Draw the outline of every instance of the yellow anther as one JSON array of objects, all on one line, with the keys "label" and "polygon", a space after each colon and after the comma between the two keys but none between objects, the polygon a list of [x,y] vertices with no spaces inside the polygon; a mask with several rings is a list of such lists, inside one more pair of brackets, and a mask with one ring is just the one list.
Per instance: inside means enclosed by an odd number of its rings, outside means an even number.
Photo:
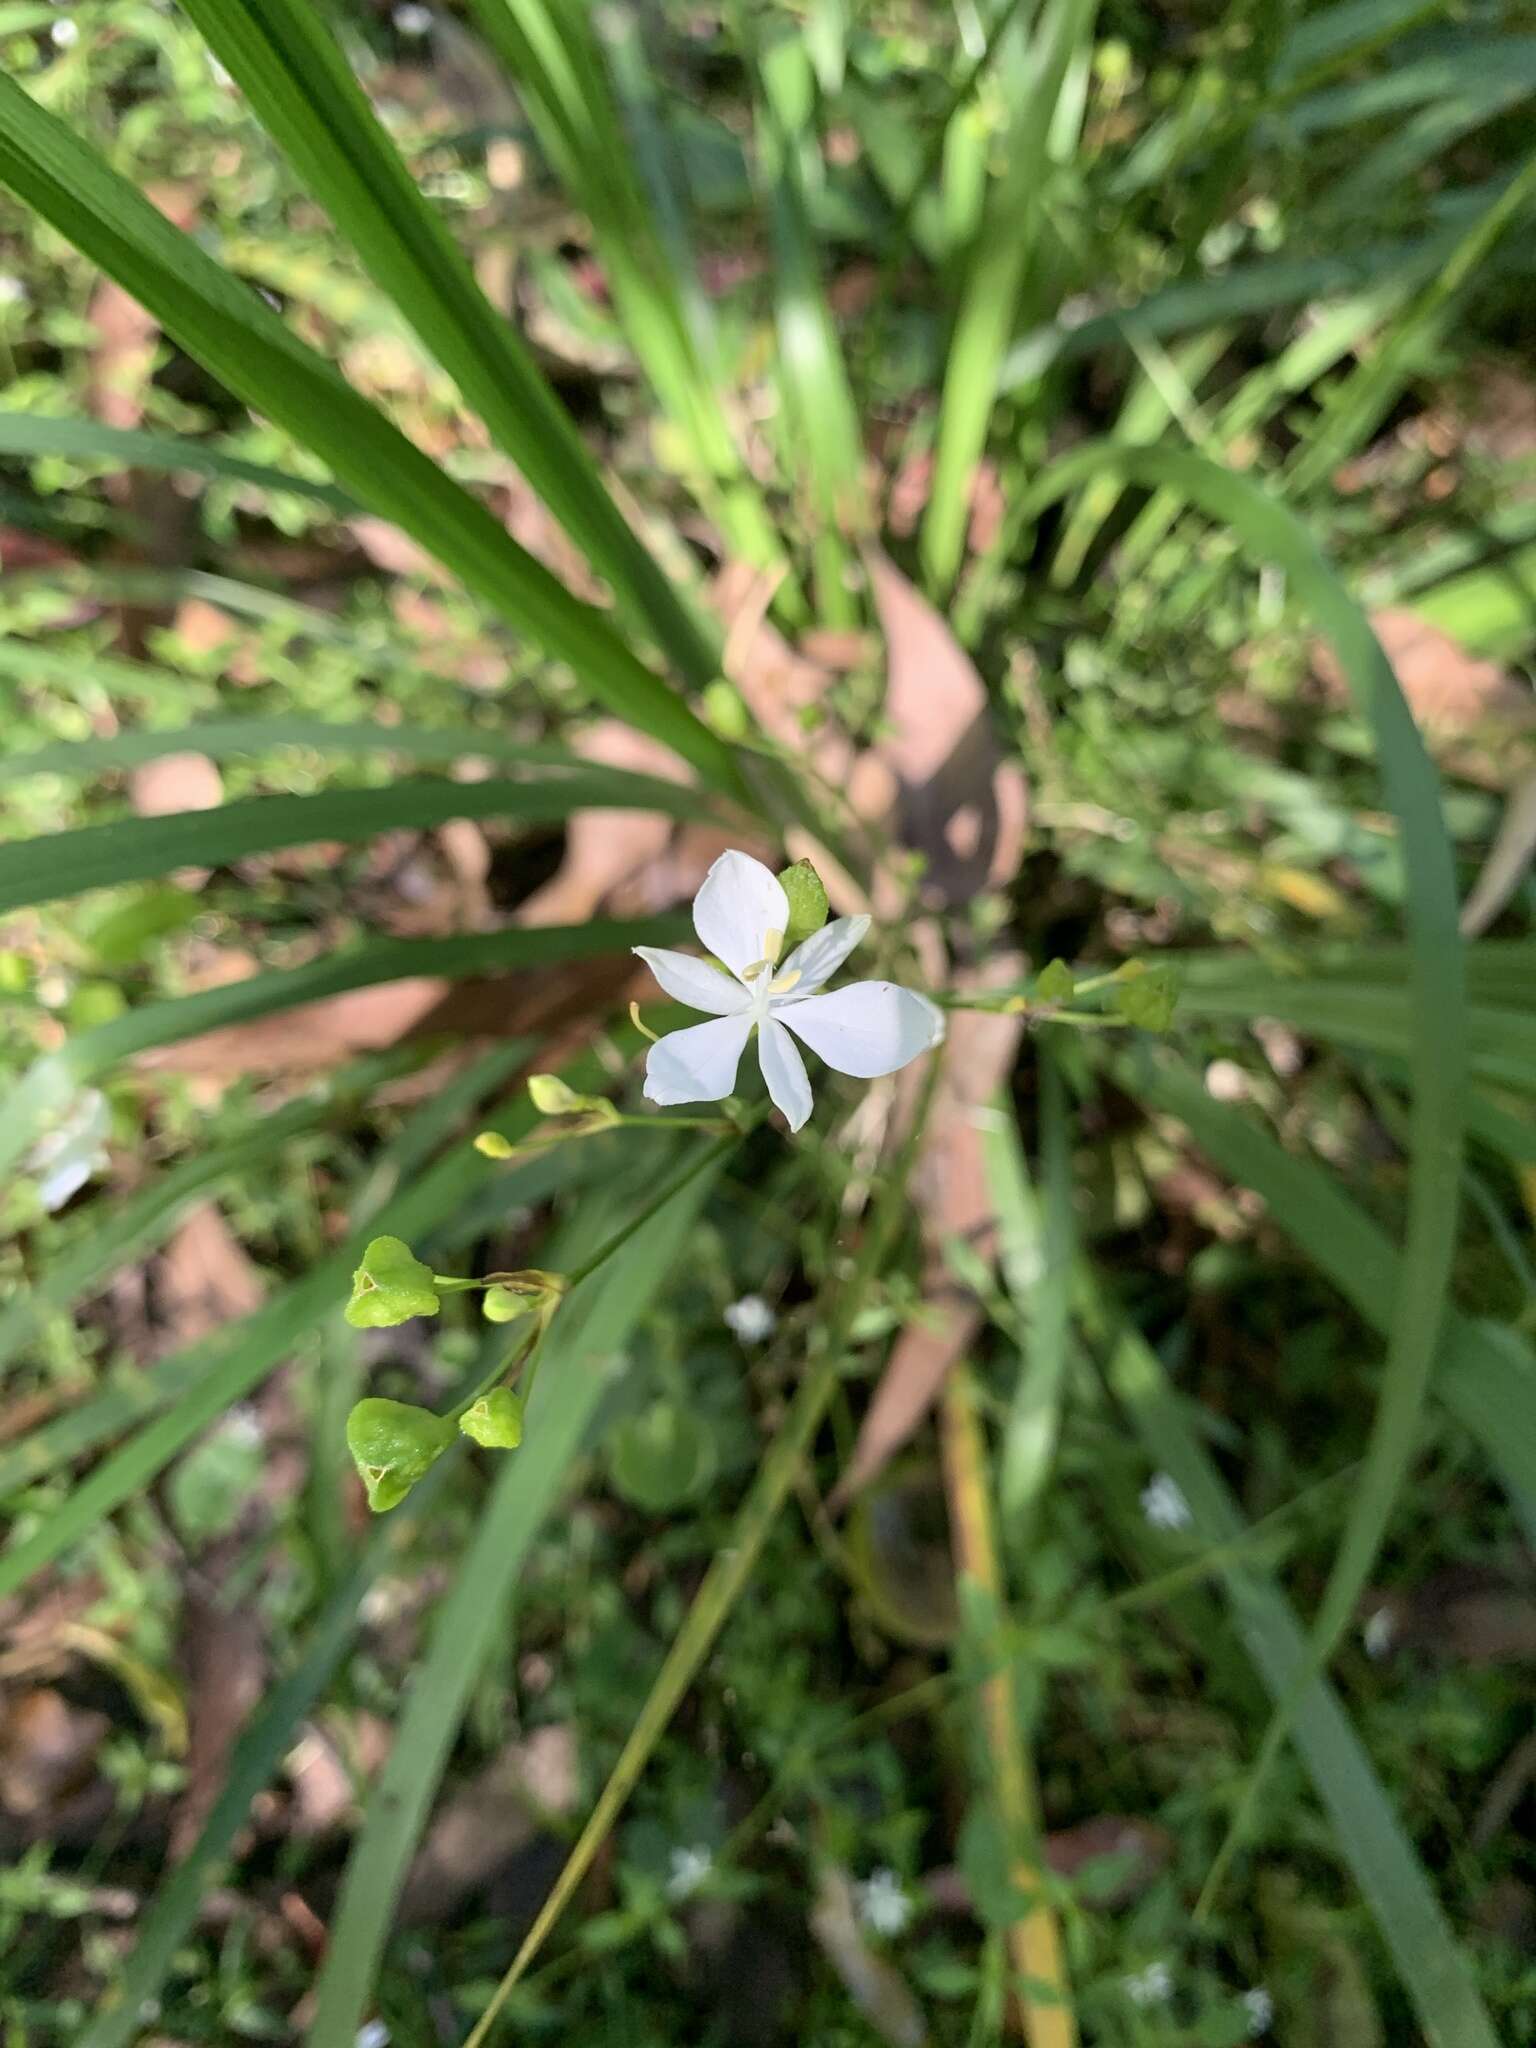
[{"label": "yellow anther", "polygon": [[783,995],[793,989],[802,978],[802,970],[792,969],[774,981],[770,986],[770,995]]},{"label": "yellow anther", "polygon": [[749,982],[768,971],[772,963],[766,958],[752,963],[741,970],[741,977],[743,981]]},{"label": "yellow anther", "polygon": [[765,936],[764,946],[765,964],[770,965],[776,964],[782,951],[784,936],[782,931],[770,929]]}]

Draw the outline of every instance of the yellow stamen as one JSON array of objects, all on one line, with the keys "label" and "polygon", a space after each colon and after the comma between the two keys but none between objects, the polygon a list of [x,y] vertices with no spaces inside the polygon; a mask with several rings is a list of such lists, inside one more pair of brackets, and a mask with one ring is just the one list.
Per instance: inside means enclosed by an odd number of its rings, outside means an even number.
[{"label": "yellow stamen", "polygon": [[776,964],[782,951],[784,936],[782,931],[770,929],[766,934],[764,944],[765,964],[770,965]]},{"label": "yellow stamen", "polygon": [[802,978],[802,970],[790,970],[773,982],[770,986],[770,995],[781,995],[791,991]]},{"label": "yellow stamen", "polygon": [[629,1012],[633,1025],[645,1038],[653,1043],[659,1042],[659,1035],[651,1031],[644,1023],[642,1019],[638,1002],[632,1000],[629,1006]]}]

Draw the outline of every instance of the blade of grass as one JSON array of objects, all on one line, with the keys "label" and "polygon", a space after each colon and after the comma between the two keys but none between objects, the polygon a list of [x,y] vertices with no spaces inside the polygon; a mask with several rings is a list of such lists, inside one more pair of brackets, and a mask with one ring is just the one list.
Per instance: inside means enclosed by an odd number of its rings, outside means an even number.
[{"label": "blade of grass", "polygon": [[150,310],[166,330],[242,399],[283,426],[322,459],[361,502],[410,533],[495,611],[557,658],[568,661],[590,691],[614,713],[672,747],[712,785],[745,796],[730,749],[628,649],[601,613],[577,600],[509,536],[487,509],[453,481],[295,336],[257,295],[239,284],[11,79],[0,76],[0,180]]},{"label": "blade of grass", "polygon": [[689,683],[700,688],[716,674],[718,658],[699,622],[669,583],[611,497],[573,423],[511,323],[491,307],[439,215],[425,199],[368,104],[321,14],[303,0],[187,0],[186,11],[250,100],[253,109],[380,287],[389,296],[588,559],[618,593],[633,623],[643,623]]},{"label": "blade of grass", "polygon": [[807,216],[805,183],[808,165],[820,162],[814,151],[814,80],[803,40],[782,37],[755,52],[762,89],[756,120],[759,175],[770,205],[775,255],[774,304],[779,347],[778,370],[784,397],[791,458],[800,466],[814,522],[812,543],[819,620],[834,627],[855,623],[850,546],[865,537],[870,520],[863,479],[864,455],[858,420],[837,335],[823,290]]},{"label": "blade of grass", "polygon": [[738,447],[723,405],[717,364],[699,345],[688,306],[697,304],[698,279],[677,273],[685,257],[675,242],[669,246],[626,149],[613,146],[624,127],[597,41],[597,17],[585,9],[538,0],[469,0],[472,14],[512,80],[555,174],[592,224],[596,246],[621,324],[667,415],[684,439],[694,472],[693,484],[726,533],[733,556],[782,575],[785,557],[770,514]]},{"label": "blade of grass", "polygon": [[[324,719],[280,716],[206,719],[183,727],[124,730],[110,735],[58,742],[0,760],[0,785],[37,774],[84,777],[131,767],[172,754],[193,751],[218,762],[246,755],[260,757],[285,747],[343,755],[386,754],[418,764],[446,766],[478,758],[509,765],[592,772],[593,764],[557,744],[522,743],[496,729],[465,725],[439,729],[377,724],[346,724]],[[104,661],[99,674],[113,691],[153,693],[157,679],[195,689],[200,679],[133,663]],[[605,771],[632,780],[635,808],[666,808],[653,800],[663,789],[688,800],[677,784],[624,771]],[[77,675],[89,663],[59,656]],[[0,652],[0,671],[9,664]]]},{"label": "blade of grass", "polygon": [[219,1795],[192,1849],[160,1883],[121,1972],[79,2042],[77,2048],[125,2048],[142,2033],[145,2008],[156,2000],[241,1829],[249,1823],[251,1806],[294,1744],[296,1732],[332,1679],[360,1625],[363,1595],[405,1545],[412,1524],[434,1505],[452,1468],[446,1456],[400,1507],[372,1530],[359,1557],[331,1594],[309,1634],[304,1652],[243,1730],[231,1756]]},{"label": "blade of grass", "polygon": [[[46,1267],[26,1291],[16,1294],[0,1312],[0,1369],[9,1364],[50,1315],[60,1313],[116,1267],[162,1243],[191,1202],[252,1167],[270,1163],[275,1151],[293,1138],[315,1132],[369,1094],[384,1079],[421,1063],[422,1048],[409,1047],[340,1068],[304,1099],[260,1115],[258,1129],[184,1159],[121,1201],[96,1203],[70,1242],[51,1252]],[[8,1473],[14,1449],[0,1447],[0,1475]],[[0,1494],[8,1488],[5,1476],[0,1477]]]},{"label": "blade of grass", "polygon": [[[906,1184],[938,1074],[933,1062],[910,1133],[888,1179],[876,1197],[875,1210],[852,1269],[823,1319],[817,1318],[820,1350],[811,1358],[789,1410],[735,1518],[728,1542],[718,1551],[642,1707],[603,1790],[524,1941],[466,2041],[465,2048],[484,2048],[503,2006],[572,1898],[747,1582],[762,1547],[835,1393],[855,1318],[868,1287],[894,1240],[904,1201]],[[310,2048],[342,2048],[342,2043],[312,2043]]]},{"label": "blade of grass", "polygon": [[246,460],[225,450],[217,441],[139,430],[110,428],[91,420],[51,417],[0,410],[0,454],[26,457],[56,455],[93,463],[105,461],[132,468],[175,473],[191,472],[211,478],[252,484],[267,490],[310,498],[345,518],[358,511],[354,500],[334,485]]},{"label": "blade of grass", "polygon": [[651,809],[677,816],[697,815],[705,808],[687,787],[602,767],[520,781],[403,780],[372,789],[332,789],[315,795],[256,797],[201,811],[132,818],[0,845],[0,913],[105,887],[149,879],[188,865],[219,868],[255,853],[325,841],[353,843],[392,829],[428,829],[453,819],[502,817],[542,823],[561,822],[578,808]]},{"label": "blade of grass", "polygon": [[[1107,463],[1152,486],[1171,485],[1235,532],[1248,548],[1284,569],[1296,601],[1327,635],[1373,739],[1387,802],[1399,820],[1410,959],[1413,1105],[1409,1208],[1403,1283],[1394,1310],[1386,1365],[1359,1485],[1314,1626],[1314,1670],[1322,1670],[1370,1573],[1388,1517],[1406,1477],[1448,1299],[1458,1209],[1467,1065],[1465,981],[1455,870],[1435,772],[1390,665],[1365,618],[1296,516],[1250,481],[1184,451],[1118,449],[1097,445],[1053,465],[1031,495],[1048,503]],[[1286,1721],[1283,1709],[1264,1738],[1263,1759],[1277,1754]],[[1237,1838],[1235,1825],[1216,1875]]]},{"label": "blade of grass", "polygon": [[1286,494],[1300,498],[1328,478],[1341,462],[1361,448],[1404,388],[1430,341],[1449,318],[1459,294],[1483,272],[1488,255],[1501,236],[1529,209],[1536,191],[1536,158],[1506,182],[1413,302],[1389,326],[1380,342],[1328,396],[1316,426],[1294,455],[1285,475]]},{"label": "blade of grass", "polygon": [[[1333,1690],[1315,1675],[1313,1648],[1270,1576],[1255,1563],[1235,1562],[1221,1570],[1237,1637],[1277,1706],[1301,1689],[1292,1720],[1293,1740],[1332,1825],[1340,1855],[1351,1869],[1433,2048],[1496,2048],[1497,2038],[1473,1976],[1418,1857],[1373,1769],[1368,1753]],[[1229,1546],[1247,1536],[1245,1524],[1150,1346],[1115,1315],[1099,1277],[1085,1266],[1079,1307],[1094,1337],[1104,1347],[1107,1384],[1144,1440],[1151,1462],[1171,1476],[1190,1507],[1195,1533],[1208,1545]]]},{"label": "blade of grass", "polygon": [[1069,1348],[1069,1289],[1076,1241],[1065,1085],[1058,1063],[1042,1039],[1038,1061],[1041,1170],[1044,1187],[1044,1223],[1027,1214],[1027,1183],[1014,1120],[1005,1110],[993,1111],[982,1131],[983,1163],[998,1219],[1001,1270],[1010,1296],[1028,1321],[1003,1437],[998,1493],[1000,1510],[1011,1541],[1026,1545],[1043,1500],[1059,1436]]},{"label": "blade of grass", "polygon": [[970,260],[946,358],[932,487],[920,535],[920,554],[930,596],[942,599],[953,585],[962,560],[972,478],[985,444],[1021,291],[1038,234],[1052,120],[1075,48],[1090,35],[1098,0],[1047,0],[1033,45],[1033,87],[1023,99],[1008,135],[1007,169],[988,201],[984,223]]},{"label": "blade of grass", "polygon": [[79,1035],[34,1062],[0,1105],[0,1170],[24,1154],[48,1117],[64,1110],[77,1090],[139,1053],[359,988],[420,975],[461,978],[502,969],[542,966],[644,944],[667,945],[686,935],[686,921],[671,917],[633,923],[593,922],[585,926],[515,929],[438,939],[385,940],[361,945],[298,968],[257,974],[241,982],[141,1006]]},{"label": "blade of grass", "polygon": [[[580,1450],[607,1381],[600,1365],[618,1352],[679,1256],[725,1152],[736,1140],[699,1151],[704,1172],[679,1191],[561,1308],[546,1344],[529,1444],[507,1457],[448,1596],[439,1609],[430,1650],[413,1678],[393,1747],[370,1800],[364,1828],[352,1850],[316,1991],[316,2010],[306,2037],[308,2048],[353,2048],[407,1863],[423,1826],[455,1731],[493,1639],[506,1624],[507,1602],[529,1548],[558,1496],[568,1468]],[[590,1211],[582,1237],[564,1241],[557,1256],[566,1267],[593,1244],[596,1214]]]},{"label": "blade of grass", "polygon": [[[1060,1927],[1046,1892],[1038,1792],[1006,1640],[1009,1620],[999,1562],[976,1389],[970,1369],[962,1362],[946,1376],[941,1397],[941,1441],[962,1614],[974,1639],[973,1654],[990,1668],[979,1701],[982,1740],[990,1768],[987,1775],[1008,1846],[1013,1886],[1031,1901],[1006,1931],[1028,2048],[1073,2048],[1078,2039]],[[1063,1294],[1071,1276],[1062,1266]]]},{"label": "blade of grass", "polygon": [[[1263,1196],[1271,1222],[1290,1237],[1375,1331],[1390,1332],[1396,1307],[1408,1282],[1407,1257],[1319,1164],[1284,1151],[1251,1117],[1212,1101],[1197,1077],[1167,1055],[1156,1059],[1116,1058],[1111,1069],[1120,1085],[1141,1102],[1180,1119],[1202,1150],[1229,1178]],[[1452,1309],[1446,1318],[1431,1385],[1434,1395],[1478,1441],[1536,1541],[1536,1356],[1513,1334]]]}]

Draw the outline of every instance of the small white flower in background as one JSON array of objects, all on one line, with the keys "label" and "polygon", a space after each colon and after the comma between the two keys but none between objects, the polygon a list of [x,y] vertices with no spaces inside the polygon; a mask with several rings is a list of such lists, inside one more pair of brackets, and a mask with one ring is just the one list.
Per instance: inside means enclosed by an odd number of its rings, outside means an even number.
[{"label": "small white flower in background", "polygon": [[714,862],[692,906],[699,942],[731,972],[677,951],[636,947],[667,995],[711,1015],[711,1021],[669,1034],[651,1046],[647,1060],[644,1095],[661,1106],[720,1100],[734,1092],[740,1058],[755,1026],[761,1070],[771,1099],[796,1132],[811,1115],[811,1086],[791,1031],[835,1071],[867,1080],[892,1073],[943,1039],[944,1014],[924,996],[884,981],[857,982],[830,994],[818,993],[863,937],[871,920],[865,916],[838,918],[779,961],[790,912],[784,889],[767,867],[744,853],[730,850]]},{"label": "small white flower in background", "polygon": [[1139,1496],[1143,1514],[1151,1527],[1168,1530],[1180,1530],[1190,1527],[1193,1517],[1188,1502],[1175,1480],[1165,1472],[1156,1473]]},{"label": "small white flower in background", "polygon": [[1365,1622],[1362,1632],[1363,1645],[1368,1656],[1374,1660],[1380,1660],[1390,1649],[1396,1633],[1396,1619],[1390,1607],[1382,1606],[1374,1610]]},{"label": "small white flower in background", "polygon": [[1142,2008],[1166,2003],[1172,1995],[1173,1981],[1169,1965],[1161,1959],[1150,1963],[1140,1972],[1127,1975],[1122,1981],[1126,1995],[1134,2005]]},{"label": "small white flower in background", "polygon": [[227,1438],[243,1447],[254,1448],[264,1441],[266,1432],[258,1411],[249,1403],[238,1403],[227,1412],[222,1429]]},{"label": "small white flower in background", "polygon": [[761,1343],[771,1336],[776,1326],[777,1317],[771,1306],[759,1295],[748,1294],[727,1306],[723,1312],[723,1319],[730,1330],[744,1344]]},{"label": "small white flower in background", "polygon": [[106,1098],[99,1090],[85,1089],[74,1100],[62,1121],[35,1144],[27,1160],[28,1170],[38,1178],[38,1193],[44,1207],[51,1214],[60,1209],[96,1174],[104,1170],[109,1163],[105,1145],[110,1129],[110,1112]]},{"label": "small white flower in background", "polygon": [[671,1852],[665,1889],[667,1897],[674,1902],[685,1900],[699,1889],[708,1876],[713,1866],[712,1852],[705,1844],[676,1847]]},{"label": "small white flower in background", "polygon": [[387,2025],[379,2019],[365,2023],[356,2036],[355,2048],[387,2048],[390,2041],[390,2034]]},{"label": "small white flower in background", "polygon": [[54,23],[50,31],[51,40],[58,49],[67,49],[77,43],[80,32],[78,23],[67,17]]},{"label": "small white flower in background", "polygon": [[16,305],[25,302],[28,297],[27,287],[20,278],[9,274],[0,275],[0,306]]},{"label": "small white flower in background", "polygon": [[903,1932],[911,1920],[913,1909],[912,1901],[894,1870],[880,1866],[868,1878],[855,1886],[859,1916],[870,1931],[882,1937],[894,1938]]},{"label": "small white flower in background", "polygon": [[393,25],[402,36],[421,37],[429,33],[433,25],[433,14],[431,9],[415,0],[404,0],[393,10],[392,19]]},{"label": "small white flower in background", "polygon": [[1250,2038],[1259,2036],[1268,2031],[1274,2016],[1274,2005],[1272,1997],[1264,1986],[1256,1986],[1245,1992],[1240,2002],[1247,2019],[1247,2030]]}]

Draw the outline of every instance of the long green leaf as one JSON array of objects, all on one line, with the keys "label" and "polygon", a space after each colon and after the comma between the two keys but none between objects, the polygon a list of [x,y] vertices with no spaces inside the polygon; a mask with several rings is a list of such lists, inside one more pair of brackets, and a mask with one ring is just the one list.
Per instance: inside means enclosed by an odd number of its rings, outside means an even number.
[{"label": "long green leaf", "polygon": [[[1406,1256],[1321,1165],[1283,1150],[1250,1116],[1215,1103],[1195,1076],[1168,1057],[1115,1060],[1114,1071],[1121,1085],[1138,1099],[1183,1121],[1203,1151],[1233,1180],[1263,1196],[1270,1219],[1298,1245],[1372,1328],[1387,1335],[1408,1280]],[[1536,1537],[1536,1355],[1513,1333],[1453,1310],[1446,1317],[1430,1390],[1479,1443],[1532,1534]]]},{"label": "long green leaf", "polygon": [[343,517],[357,512],[355,501],[334,485],[255,463],[225,451],[217,441],[139,430],[110,428],[91,420],[51,417],[0,410],[0,454],[22,456],[59,455],[89,462],[105,461],[139,469],[197,473],[213,478],[242,482],[315,500]]},{"label": "long green leaf", "polygon": [[133,818],[0,845],[0,913],[104,887],[147,879],[186,865],[223,866],[251,854],[327,840],[351,843],[394,829],[428,829],[453,819],[506,817],[528,822],[560,822],[579,808],[660,809],[672,815],[698,814],[697,796],[681,786],[610,769],[595,768],[525,780],[461,783],[449,780],[404,780],[376,789],[334,789],[316,795],[257,797],[202,811]]},{"label": "long green leaf", "polygon": [[248,96],[256,113],[381,287],[392,299],[565,528],[694,687],[709,682],[719,663],[699,623],[668,582],[609,495],[571,419],[509,321],[491,307],[440,217],[425,200],[360,90],[320,11],[306,0],[186,0],[186,11]]},{"label": "long green leaf", "polygon": [[[1497,2039],[1466,1959],[1350,1719],[1330,1686],[1313,1675],[1314,1659],[1309,1641],[1271,1577],[1257,1564],[1236,1559],[1220,1568],[1238,1637],[1277,1706],[1303,1687],[1291,1724],[1296,1747],[1333,1825],[1339,1852],[1356,1877],[1433,2048],[1497,2048]],[[1228,1547],[1242,1541],[1247,1527],[1150,1346],[1112,1313],[1097,1277],[1088,1275],[1081,1304],[1091,1331],[1106,1346],[1106,1372],[1111,1390],[1127,1411],[1155,1464],[1170,1475],[1189,1505],[1195,1531],[1206,1544]]]},{"label": "long green leaf", "polygon": [[[478,758],[503,763],[590,773],[594,765],[561,746],[522,743],[497,730],[474,726],[439,729],[378,724],[347,724],[316,718],[276,716],[209,719],[176,729],[132,729],[105,736],[60,742],[0,759],[0,785],[40,774],[85,778],[191,750],[218,762],[242,756],[260,757],[284,746],[349,756],[371,754],[395,755],[417,764],[446,765]],[[160,678],[196,689],[198,679],[117,661],[102,671],[118,689],[152,691]],[[642,776],[633,778],[635,807],[668,809],[667,800],[655,800],[669,789],[672,801],[689,799],[676,785]]]},{"label": "long green leaf", "polygon": [[[370,1801],[366,1822],[351,1855],[318,1984],[316,2012],[306,2038],[310,2048],[353,2048],[401,1884],[469,1696],[492,1644],[508,1624],[507,1602],[530,1546],[556,1501],[606,1387],[605,1363],[616,1356],[682,1250],[713,1176],[710,1171],[680,1190],[564,1305],[549,1334],[525,1446],[507,1455],[472,1543],[437,1617],[430,1650],[411,1683],[394,1745]],[[596,1217],[587,1217],[579,1236],[565,1240],[558,1255],[568,1267],[594,1245]]]},{"label": "long green leaf", "polygon": [[319,455],[361,502],[410,533],[504,618],[577,671],[586,687],[613,712],[672,747],[714,785],[744,795],[732,752],[624,645],[602,614],[577,600],[508,535],[487,509],[452,480],[300,341],[258,296],[235,281],[13,80],[0,77],[0,180],[135,296],[181,344],[250,405],[272,417]]},{"label": "long green leaf", "polygon": [[0,1170],[22,1156],[48,1117],[61,1113],[77,1090],[138,1053],[359,988],[420,975],[458,978],[502,970],[548,965],[645,944],[665,945],[687,935],[685,920],[669,917],[626,924],[598,920],[583,926],[508,930],[442,939],[390,940],[365,944],[299,968],[254,975],[247,980],[140,1007],[67,1041],[64,1046],[36,1061],[0,1105]]},{"label": "long green leaf", "polygon": [[[1355,700],[1372,733],[1385,795],[1400,824],[1413,1017],[1411,1175],[1405,1271],[1394,1309],[1387,1364],[1359,1484],[1314,1627],[1314,1660],[1320,1670],[1345,1627],[1374,1560],[1394,1501],[1406,1477],[1448,1299],[1458,1209],[1467,1071],[1465,975],[1454,864],[1441,808],[1437,778],[1395,675],[1367,621],[1295,515],[1249,480],[1185,452],[1089,447],[1053,466],[1031,495],[1048,503],[1107,465],[1153,487],[1172,486],[1236,533],[1249,549],[1285,570],[1296,600],[1329,638]],[[1282,1713],[1267,1734],[1261,1757],[1276,1755],[1285,1728]]]},{"label": "long green leaf", "polygon": [[1009,132],[1007,168],[989,202],[966,277],[946,360],[932,488],[920,536],[920,553],[931,593],[941,597],[952,586],[961,562],[972,478],[984,446],[1026,271],[1036,243],[1053,117],[1075,47],[1089,35],[1098,0],[1051,0],[1036,35],[1034,85],[1019,108]]}]

